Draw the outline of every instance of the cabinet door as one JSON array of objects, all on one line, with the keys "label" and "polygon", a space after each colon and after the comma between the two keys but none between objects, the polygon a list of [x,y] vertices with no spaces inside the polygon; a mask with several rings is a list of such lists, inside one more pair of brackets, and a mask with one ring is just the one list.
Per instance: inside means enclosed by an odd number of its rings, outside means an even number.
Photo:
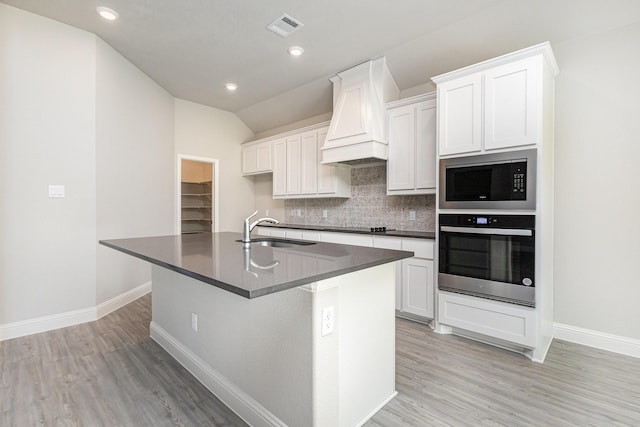
[{"label": "cabinet door", "polygon": [[271,141],[267,141],[260,144],[256,146],[256,172],[268,172],[272,170],[272,156]]},{"label": "cabinet door", "polygon": [[392,109],[388,113],[388,142],[389,156],[387,165],[388,171],[387,189],[391,190],[411,190],[415,188],[415,138],[416,132],[415,123],[415,107],[412,105]]},{"label": "cabinet door", "polygon": [[482,75],[478,73],[439,84],[437,89],[438,103],[438,127],[439,155],[445,155],[481,151],[482,128],[481,114],[482,105],[481,94]]},{"label": "cabinet door", "polygon": [[402,311],[427,318],[433,319],[434,309],[434,280],[433,261],[416,258],[410,258],[402,261]]},{"label": "cabinet door", "polygon": [[287,195],[301,194],[301,135],[294,135],[286,138],[286,158],[287,162],[286,165],[286,191]]},{"label": "cabinet door", "polygon": [[[399,311],[402,310],[402,261],[396,261],[394,266],[395,272],[395,309]],[[381,236],[374,236],[373,245],[376,248],[399,250],[402,250],[402,240],[398,238],[393,238]]]},{"label": "cabinet door", "polygon": [[301,163],[300,178],[301,182],[300,184],[301,194],[313,194],[317,193],[318,185],[318,157],[317,130],[306,132],[301,135],[301,150],[300,165]]},{"label": "cabinet door", "polygon": [[273,196],[282,196],[286,195],[287,189],[287,151],[286,140],[284,138],[273,141],[272,145],[273,153]]},{"label": "cabinet door", "polygon": [[504,148],[532,144],[536,144],[539,136],[538,123],[538,100],[541,95],[538,89],[541,85],[538,70],[541,66],[542,57],[538,56],[494,68],[485,72],[484,79],[484,106],[485,110],[484,129],[484,149],[491,149]]},{"label": "cabinet door", "polygon": [[335,167],[327,165],[320,164],[322,157],[322,151],[321,149],[325,142],[328,131],[328,127],[318,130],[318,169],[318,193],[334,193],[336,184],[335,179]]},{"label": "cabinet door", "polygon": [[255,146],[245,147],[242,148],[242,172],[244,175],[251,174],[255,173],[257,169],[257,147]]},{"label": "cabinet door", "polygon": [[415,183],[416,189],[435,189],[436,183],[436,100],[421,102],[416,107],[416,153],[415,158],[416,162]]}]

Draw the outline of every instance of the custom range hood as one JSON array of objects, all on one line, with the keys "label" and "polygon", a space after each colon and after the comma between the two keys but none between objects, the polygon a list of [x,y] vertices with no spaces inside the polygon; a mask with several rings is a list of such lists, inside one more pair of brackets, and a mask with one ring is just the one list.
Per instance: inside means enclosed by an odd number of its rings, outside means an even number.
[{"label": "custom range hood", "polygon": [[334,77],[330,79],[333,84],[333,114],[326,140],[322,148],[322,164],[329,164],[339,163],[352,165],[378,162],[388,160],[388,148],[386,134],[386,125],[384,103],[399,99],[399,90],[386,65],[386,59],[382,57],[359,65],[339,73]]}]

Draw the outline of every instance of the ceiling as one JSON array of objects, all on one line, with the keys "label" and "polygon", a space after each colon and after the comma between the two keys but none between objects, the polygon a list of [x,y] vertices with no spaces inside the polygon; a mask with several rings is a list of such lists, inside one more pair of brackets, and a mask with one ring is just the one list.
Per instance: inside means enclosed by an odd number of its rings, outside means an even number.
[{"label": "ceiling", "polygon": [[[236,113],[256,133],[330,112],[332,92],[328,77],[369,59],[386,56],[389,68],[401,91],[430,82],[430,77],[544,41],[554,44],[640,22],[640,0],[324,0],[320,1],[280,0],[0,0],[4,3],[95,33],[174,96]],[[285,12],[305,25],[285,39],[270,32],[265,28]],[[121,17],[115,22],[104,21],[96,13],[96,6],[107,6],[117,11]],[[293,45],[303,46],[305,54],[297,58],[288,55],[287,48]],[[240,87],[232,94],[223,85],[231,80]]]}]

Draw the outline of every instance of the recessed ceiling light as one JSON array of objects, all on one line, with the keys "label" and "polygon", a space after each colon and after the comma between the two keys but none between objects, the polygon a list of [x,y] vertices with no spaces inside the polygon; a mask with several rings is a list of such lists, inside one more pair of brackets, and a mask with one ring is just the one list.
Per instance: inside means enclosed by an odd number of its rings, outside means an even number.
[{"label": "recessed ceiling light", "polygon": [[112,9],[105,7],[100,6],[96,8],[97,11],[99,15],[105,19],[110,20],[115,20],[120,16],[117,12]]},{"label": "recessed ceiling light", "polygon": [[225,86],[229,91],[234,91],[238,88],[237,84],[233,83],[226,83]]},{"label": "recessed ceiling light", "polygon": [[300,56],[304,53],[304,49],[302,47],[296,46],[291,46],[293,47],[289,47],[288,50],[289,54],[293,56]]}]

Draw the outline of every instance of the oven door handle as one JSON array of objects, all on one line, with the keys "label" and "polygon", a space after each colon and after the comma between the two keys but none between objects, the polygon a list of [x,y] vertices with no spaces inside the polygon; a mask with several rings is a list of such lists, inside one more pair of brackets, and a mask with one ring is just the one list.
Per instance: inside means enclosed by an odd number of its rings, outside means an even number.
[{"label": "oven door handle", "polygon": [[440,230],[444,232],[448,232],[470,234],[495,235],[516,236],[527,236],[529,237],[533,235],[532,230],[528,229],[511,229],[489,228],[460,227],[452,226],[441,226]]}]

